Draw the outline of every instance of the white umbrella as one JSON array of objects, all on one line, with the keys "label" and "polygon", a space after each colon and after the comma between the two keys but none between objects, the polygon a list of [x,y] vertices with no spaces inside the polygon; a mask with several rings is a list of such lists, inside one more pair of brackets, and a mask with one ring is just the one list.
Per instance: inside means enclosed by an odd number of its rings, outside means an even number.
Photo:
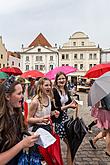
[{"label": "white umbrella", "polygon": [[95,81],[90,89],[88,96],[88,104],[89,106],[93,106],[99,101],[109,94],[110,92],[110,72],[107,72],[101,76],[97,79]]}]

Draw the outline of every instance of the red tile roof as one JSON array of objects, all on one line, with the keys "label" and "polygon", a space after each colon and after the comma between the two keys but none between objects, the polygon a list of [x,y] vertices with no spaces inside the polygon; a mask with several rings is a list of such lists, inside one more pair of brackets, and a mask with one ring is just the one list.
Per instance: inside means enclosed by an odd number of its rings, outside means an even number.
[{"label": "red tile roof", "polygon": [[28,47],[30,47],[34,46],[35,47],[39,45],[42,46],[52,47],[50,44],[43,35],[41,32],[36,38]]}]

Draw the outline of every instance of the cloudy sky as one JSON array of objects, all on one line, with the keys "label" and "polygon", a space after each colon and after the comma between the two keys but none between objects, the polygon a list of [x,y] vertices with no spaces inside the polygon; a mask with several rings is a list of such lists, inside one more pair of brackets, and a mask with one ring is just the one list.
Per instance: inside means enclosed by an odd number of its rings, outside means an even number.
[{"label": "cloudy sky", "polygon": [[39,33],[42,33],[53,46],[56,43],[61,46],[66,42],[67,42],[69,37],[74,33],[78,31],[81,31],[87,34],[91,38],[89,39],[104,48],[110,48],[110,0],[9,0],[0,0],[0,34],[8,50],[16,51],[20,50],[22,43],[26,47],[36,38]]}]

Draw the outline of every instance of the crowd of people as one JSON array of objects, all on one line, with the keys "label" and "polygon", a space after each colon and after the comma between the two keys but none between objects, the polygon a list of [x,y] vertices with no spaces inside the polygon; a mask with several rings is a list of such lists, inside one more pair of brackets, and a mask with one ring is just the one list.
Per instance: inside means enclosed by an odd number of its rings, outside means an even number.
[{"label": "crowd of people", "polygon": [[[69,82],[67,76],[62,72],[58,72],[53,83],[49,79],[45,77],[38,80],[36,84],[35,79],[30,78],[30,82],[27,87],[25,84],[25,79],[19,77],[17,80],[14,76],[10,76],[10,77],[0,82],[0,94],[1,92],[0,99],[0,164],[3,165],[5,164],[10,165],[17,165],[21,156],[23,153],[24,149],[29,148],[36,147],[36,150],[34,150],[38,155],[41,164],[46,163],[46,161],[37,148],[39,146],[34,144],[39,140],[39,134],[34,134],[39,128],[43,128],[51,134],[52,134],[53,130],[52,130],[54,125],[54,131],[67,146],[67,165],[73,165],[74,161],[73,163],[71,156],[70,148],[66,134],[64,123],[69,119],[68,114],[68,109],[70,108],[74,110],[77,109],[78,105],[73,96],[78,97],[75,99],[80,100],[79,96],[76,92],[76,86],[75,86]],[[110,118],[106,118],[108,116],[110,117],[110,111],[106,111],[106,109],[101,109],[98,102],[93,108],[92,106],[91,115],[96,118],[92,123],[88,125],[88,131],[91,132],[91,127],[97,124],[99,128],[103,129],[94,139],[90,139],[89,142],[93,149],[96,149],[96,141],[104,137],[105,137],[106,141],[106,155],[110,156]],[[23,104],[25,100],[25,97],[28,97],[31,101],[28,107],[28,113],[27,118],[25,123],[24,119],[24,108]],[[52,164],[49,165],[57,165],[51,157]],[[99,113],[103,113],[100,116]],[[29,131],[31,127],[31,132]],[[24,96],[26,92],[26,96]],[[28,135],[30,136],[23,136]],[[63,164],[58,164],[61,165]]]},{"label": "crowd of people", "polygon": [[[39,135],[32,134],[39,128],[43,128],[51,133],[52,129],[50,119],[54,123],[55,127],[55,131],[59,136],[67,145],[67,156],[68,164],[71,165],[72,163],[69,146],[67,141],[64,127],[64,123],[68,118],[67,111],[69,107],[74,109],[77,107],[77,103],[71,99],[67,86],[67,76],[63,72],[59,72],[56,76],[54,85],[48,78],[40,78],[35,86],[34,82],[30,83],[28,90],[29,94],[28,98],[32,100],[31,101],[28,112],[27,121],[27,125],[24,121],[23,112],[23,106],[24,98],[23,96],[26,89],[25,82],[21,77],[16,80],[15,76],[11,76],[6,80],[2,81],[0,85],[0,93],[1,91],[0,100],[1,100],[0,105],[0,161],[1,165],[4,164],[13,165],[18,164],[19,159],[23,152],[23,148],[29,148],[35,145],[35,142],[39,139]],[[27,134],[30,127],[32,127],[32,131],[30,135],[23,138],[23,134],[27,132]],[[43,162],[42,160],[41,158],[41,162]]]}]

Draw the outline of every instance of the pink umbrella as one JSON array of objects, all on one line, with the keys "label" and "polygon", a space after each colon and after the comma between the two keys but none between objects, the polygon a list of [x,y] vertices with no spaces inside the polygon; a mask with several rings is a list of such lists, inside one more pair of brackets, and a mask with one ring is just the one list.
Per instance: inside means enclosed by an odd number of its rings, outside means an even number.
[{"label": "pink umbrella", "polygon": [[50,80],[54,79],[57,73],[60,72],[60,71],[65,73],[66,74],[67,74],[77,71],[77,68],[75,68],[71,66],[59,66],[61,67],[56,67],[52,70],[45,74],[45,77],[49,78]]}]

